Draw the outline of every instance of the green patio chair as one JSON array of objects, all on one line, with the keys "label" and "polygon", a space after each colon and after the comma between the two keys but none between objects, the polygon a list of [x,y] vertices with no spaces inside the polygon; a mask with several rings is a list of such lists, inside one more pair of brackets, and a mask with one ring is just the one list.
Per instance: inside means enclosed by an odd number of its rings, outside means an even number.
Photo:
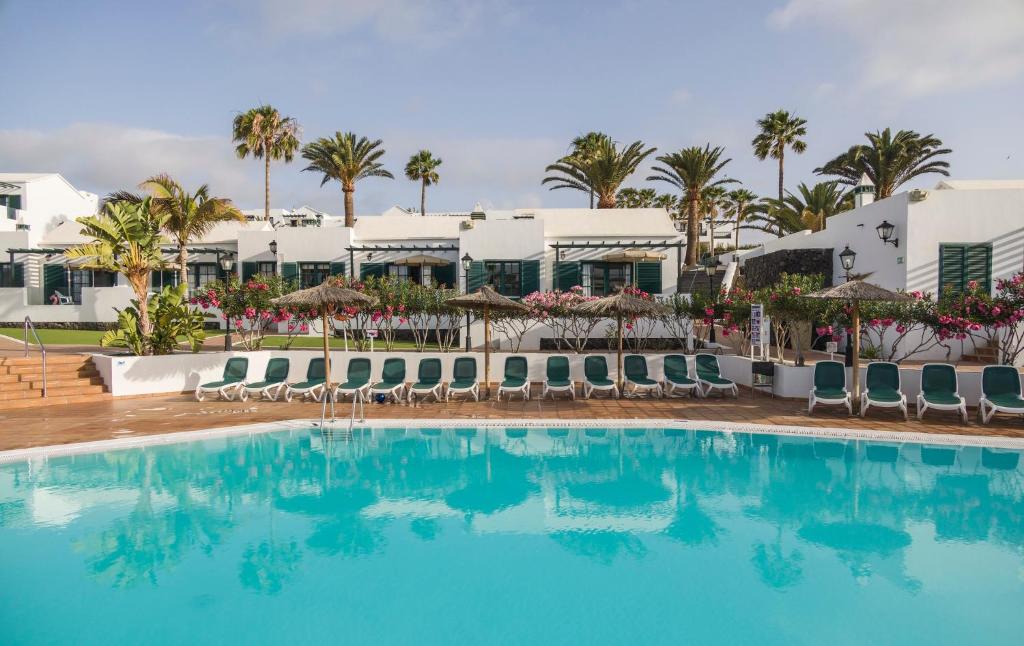
[{"label": "green patio chair", "polygon": [[250,395],[258,395],[263,399],[268,399],[275,402],[285,387],[290,369],[290,362],[288,358],[276,357],[269,361],[262,381],[254,382],[245,384],[240,392],[240,399],[245,402]]},{"label": "green patio chair", "polygon": [[661,384],[649,377],[647,362],[645,357],[641,355],[627,355],[624,359],[624,373],[623,394],[629,396],[635,396],[640,393],[651,394],[657,397],[662,397],[663,393]]},{"label": "green patio chair", "polygon": [[285,396],[286,401],[290,402],[295,395],[301,395],[303,399],[308,397],[318,401],[322,398],[326,389],[326,374],[325,361],[323,357],[313,357],[308,364],[305,380],[297,383],[287,385]]},{"label": "green patio chair", "polygon": [[418,367],[418,372],[417,381],[408,389],[408,401],[412,403],[415,395],[419,394],[426,397],[432,394],[439,403],[441,399],[442,381],[442,366],[440,358],[426,358],[420,360]]},{"label": "green patio chair", "polygon": [[346,381],[337,385],[334,391],[334,401],[340,401],[346,396],[352,396],[357,401],[367,401],[369,397],[368,392],[370,386],[371,368],[371,362],[369,358],[361,357],[351,358],[348,364],[346,377]]},{"label": "green patio chair", "polygon": [[216,393],[220,398],[230,401],[240,392],[243,387],[247,372],[248,364],[248,358],[242,357],[232,357],[226,362],[221,380],[205,383],[196,387],[195,394],[197,401],[203,401],[207,393]]},{"label": "green patio chair", "polygon": [[573,400],[575,398],[575,382],[571,379],[570,366],[568,357],[559,355],[548,357],[546,363],[546,378],[543,385],[542,394],[542,400],[551,392],[553,400],[555,392],[568,392]]},{"label": "green patio chair", "polygon": [[585,399],[589,399],[591,395],[596,391],[605,391],[609,392],[617,399],[619,396],[619,391],[615,382],[609,378],[607,360],[605,356],[597,355],[586,356],[584,363],[584,372],[583,395]]},{"label": "green patio chair", "polygon": [[997,412],[1024,415],[1024,400],[1021,396],[1021,385],[1019,372],[1015,367],[1004,365],[992,365],[983,367],[978,413],[982,423],[987,424]]},{"label": "green patio chair", "polygon": [[809,415],[817,404],[840,405],[847,407],[848,413],[852,415],[852,397],[846,386],[846,370],[844,365],[837,361],[819,361],[814,366],[813,388],[809,391],[808,408]]},{"label": "green patio chair", "polygon": [[930,408],[938,410],[957,411],[963,423],[967,422],[966,400],[958,393],[958,379],[955,367],[949,364],[928,363],[922,366],[921,373],[921,388],[916,400],[917,418],[921,420],[925,412]]},{"label": "green patio chair", "polygon": [[452,394],[463,394],[472,395],[475,401],[479,401],[479,383],[477,379],[477,366],[476,359],[472,357],[459,357],[454,360],[452,379],[448,384],[445,393],[446,401],[450,401]]},{"label": "green patio chair", "polygon": [[734,397],[738,397],[738,388],[735,382],[721,376],[721,372],[717,356],[712,354],[700,353],[695,356],[695,364],[697,381],[701,388],[701,396],[705,397],[713,390],[732,393]]},{"label": "green patio chair", "polygon": [[406,364],[404,359],[392,357],[385,360],[382,370],[382,376],[380,381],[372,385],[370,389],[371,395],[385,394],[386,399],[389,395],[397,402],[404,398],[406,389]]},{"label": "green patio chair", "polygon": [[504,377],[498,389],[497,397],[500,402],[502,392],[508,393],[510,400],[512,394],[517,393],[521,394],[524,400],[530,400],[530,383],[528,377],[528,363],[526,358],[521,356],[513,356],[507,358],[505,362]]},{"label": "green patio chair", "polygon": [[666,396],[672,396],[677,390],[692,395],[694,391],[700,393],[699,385],[696,380],[689,377],[688,373],[687,358],[683,355],[671,354],[664,357],[664,373],[665,377],[664,382],[665,387],[664,392]]},{"label": "green patio chair", "polygon": [[895,362],[872,362],[867,365],[865,384],[865,390],[862,394],[860,416],[864,417],[868,409],[872,405],[885,408],[896,408],[901,411],[905,420],[908,418],[907,399],[901,388],[901,377],[899,367]]}]

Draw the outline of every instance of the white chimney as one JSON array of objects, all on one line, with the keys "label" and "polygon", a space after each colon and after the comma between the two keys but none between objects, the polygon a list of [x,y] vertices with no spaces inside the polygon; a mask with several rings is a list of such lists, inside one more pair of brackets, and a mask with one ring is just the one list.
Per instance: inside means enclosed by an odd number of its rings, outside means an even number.
[{"label": "white chimney", "polygon": [[854,193],[855,209],[873,203],[875,195],[875,186],[866,173],[863,173],[857,186],[854,187]]}]

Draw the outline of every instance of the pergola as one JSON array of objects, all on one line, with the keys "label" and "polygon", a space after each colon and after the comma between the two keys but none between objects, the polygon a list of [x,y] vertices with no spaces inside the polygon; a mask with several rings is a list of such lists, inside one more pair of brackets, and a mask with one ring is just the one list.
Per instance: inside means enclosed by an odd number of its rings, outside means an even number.
[{"label": "pergola", "polygon": [[610,249],[614,248],[625,249],[675,249],[677,254],[677,291],[681,289],[681,277],[683,265],[683,250],[685,246],[685,242],[669,240],[668,239],[658,240],[651,239],[646,241],[632,240],[620,240],[613,242],[556,242],[549,245],[555,252],[554,276],[558,277],[561,260],[561,249]]},{"label": "pergola", "polygon": [[457,245],[451,244],[419,245],[413,244],[380,244],[376,245],[356,245],[345,247],[349,254],[349,271],[351,279],[355,280],[355,267],[354,256],[355,252],[388,252],[393,251],[404,252],[449,251],[458,252],[459,248]]}]

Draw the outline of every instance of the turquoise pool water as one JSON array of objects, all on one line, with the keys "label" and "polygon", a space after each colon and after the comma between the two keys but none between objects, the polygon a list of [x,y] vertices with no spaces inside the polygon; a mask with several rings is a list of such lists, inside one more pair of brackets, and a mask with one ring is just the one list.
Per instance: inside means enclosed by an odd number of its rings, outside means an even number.
[{"label": "turquoise pool water", "polygon": [[507,644],[1021,644],[1024,639],[1024,469],[1019,452],[971,447],[901,445],[774,435],[638,429],[366,429],[351,440],[325,440],[316,431],[287,431],[0,465],[0,644],[231,644],[236,643]]}]

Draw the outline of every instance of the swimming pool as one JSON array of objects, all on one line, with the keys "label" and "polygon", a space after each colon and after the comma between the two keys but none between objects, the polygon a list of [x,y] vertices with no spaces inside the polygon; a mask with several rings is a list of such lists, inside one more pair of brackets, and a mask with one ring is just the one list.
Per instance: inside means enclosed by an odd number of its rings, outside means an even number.
[{"label": "swimming pool", "polygon": [[1004,448],[863,441],[843,438],[692,430],[666,426],[511,428],[434,427],[357,429],[353,437],[329,437],[300,428],[0,464],[0,641],[6,644],[253,643],[499,643],[1020,644],[1024,620],[1024,468],[1019,451]]}]

